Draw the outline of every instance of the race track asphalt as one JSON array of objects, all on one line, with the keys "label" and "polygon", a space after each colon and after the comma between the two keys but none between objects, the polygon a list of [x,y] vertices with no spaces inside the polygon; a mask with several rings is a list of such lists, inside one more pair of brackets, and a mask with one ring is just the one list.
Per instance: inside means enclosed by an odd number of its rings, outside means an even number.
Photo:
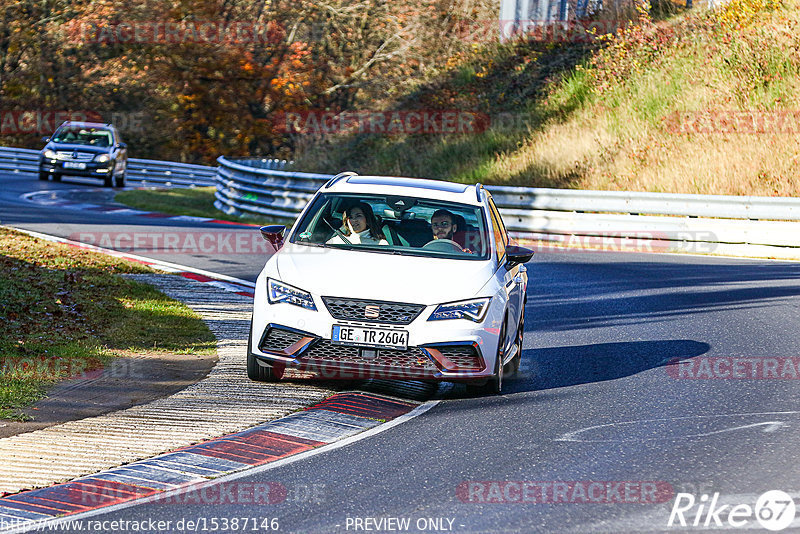
[{"label": "race track asphalt", "polygon": [[[403,524],[372,522],[390,518],[409,519],[409,532],[431,531],[436,517],[453,532],[670,532],[702,529],[667,527],[675,493],[719,495],[718,504],[754,504],[760,493],[775,489],[800,496],[797,444],[800,440],[800,381],[791,374],[800,361],[800,264],[693,256],[565,251],[537,254],[528,266],[530,279],[521,377],[509,382],[503,396],[470,397],[457,387],[435,408],[401,425],[346,446],[220,484],[282,483],[289,491],[286,501],[266,506],[243,502],[151,503],[105,512],[93,520],[172,520],[169,531],[179,532],[176,521],[243,518],[278,518],[281,532],[366,532]],[[48,208],[22,202],[18,195],[41,188],[78,188],[78,184],[53,184],[5,174],[0,177],[0,223],[66,237],[85,231],[175,231],[219,226],[161,222],[144,218]],[[164,254],[162,259],[253,281],[265,259],[257,254]],[[775,374],[763,373],[764,364],[778,366]],[[748,376],[752,368],[762,369],[761,379]],[[690,523],[698,510],[697,505],[684,515]],[[688,365],[699,378],[686,378]],[[761,528],[752,516],[747,526]]]}]

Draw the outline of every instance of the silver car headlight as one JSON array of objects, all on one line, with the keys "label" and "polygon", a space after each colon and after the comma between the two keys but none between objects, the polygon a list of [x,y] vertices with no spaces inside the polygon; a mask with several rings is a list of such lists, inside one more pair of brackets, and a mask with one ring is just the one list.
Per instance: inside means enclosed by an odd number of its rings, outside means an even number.
[{"label": "silver car headlight", "polygon": [[442,304],[437,307],[428,319],[428,321],[458,319],[465,319],[476,322],[481,322],[485,316],[488,309],[491,297],[473,299],[451,303]]},{"label": "silver car headlight", "polygon": [[96,162],[100,163],[104,163],[110,161],[111,158],[109,154],[98,154],[94,159]]},{"label": "silver car headlight", "polygon": [[318,311],[310,293],[273,279],[268,279],[268,300],[270,304],[282,303],[286,303],[302,307],[309,310]]},{"label": "silver car headlight", "polygon": [[51,159],[56,159],[57,155],[55,151],[48,149],[46,150],[45,150],[43,154],[44,158]]}]

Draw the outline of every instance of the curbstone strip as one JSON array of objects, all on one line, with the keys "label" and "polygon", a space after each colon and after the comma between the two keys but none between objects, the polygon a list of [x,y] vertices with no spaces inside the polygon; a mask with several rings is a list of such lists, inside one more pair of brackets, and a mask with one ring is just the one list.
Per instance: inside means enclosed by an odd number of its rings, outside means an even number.
[{"label": "curbstone strip", "polygon": [[243,358],[249,325],[252,299],[205,284],[198,290],[197,282],[170,275],[130,275],[134,279],[152,284],[169,296],[185,303],[201,315],[217,338],[219,361],[206,378],[171,396],[116,412],[53,426],[36,431],[0,439],[0,493],[12,493],[65,481],[126,463],[146,458],[217,436],[239,431],[302,409],[331,395],[333,390],[307,384],[268,384],[251,382],[245,375]]},{"label": "curbstone strip", "polygon": [[[187,494],[197,493],[211,479],[269,463],[351,436],[411,412],[421,403],[402,401],[370,393],[345,392],[336,394],[321,403],[294,414],[252,428],[148,459],[121,466],[65,483],[0,498],[0,518],[16,531],[26,531],[37,527],[40,523],[138,499],[168,492],[163,499],[176,498],[175,489]],[[260,497],[270,504],[282,502],[286,496],[286,489],[274,483]]]},{"label": "curbstone strip", "polygon": [[[421,401],[403,400],[375,393],[357,392],[334,393],[329,389],[301,384],[254,383],[245,378],[243,356],[252,298],[206,283],[199,292],[196,284],[206,282],[168,275],[127,275],[153,285],[166,294],[185,303],[201,315],[218,339],[219,361],[205,379],[169,397],[102,416],[66,423],[0,440],[0,494],[0,523],[13,531],[26,531],[47,521],[147,497],[158,498],[159,492],[196,491],[216,478],[273,462],[362,433],[408,413],[420,406]],[[266,494],[271,504],[285,499],[285,488],[275,488]]]}]

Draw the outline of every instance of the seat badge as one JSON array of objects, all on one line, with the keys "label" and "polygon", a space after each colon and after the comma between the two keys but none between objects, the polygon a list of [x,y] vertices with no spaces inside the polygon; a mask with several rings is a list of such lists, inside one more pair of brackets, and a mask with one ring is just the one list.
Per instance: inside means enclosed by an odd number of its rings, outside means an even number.
[{"label": "seat badge", "polygon": [[367,305],[364,310],[364,314],[365,318],[375,319],[379,317],[380,313],[380,307],[375,305]]}]

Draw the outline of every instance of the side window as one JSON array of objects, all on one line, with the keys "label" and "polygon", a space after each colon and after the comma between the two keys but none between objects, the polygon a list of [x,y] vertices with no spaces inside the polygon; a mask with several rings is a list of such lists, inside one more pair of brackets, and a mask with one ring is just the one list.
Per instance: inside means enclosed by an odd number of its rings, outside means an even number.
[{"label": "side window", "polygon": [[494,234],[495,245],[498,261],[501,262],[504,256],[507,243],[507,236],[505,235],[505,231],[498,213],[492,202],[490,200],[490,208],[492,227]]},{"label": "side window", "polygon": [[507,232],[503,221],[501,216],[492,199],[490,197],[489,203],[494,214],[499,224],[499,226],[502,236],[504,247],[508,246],[509,240]]}]

